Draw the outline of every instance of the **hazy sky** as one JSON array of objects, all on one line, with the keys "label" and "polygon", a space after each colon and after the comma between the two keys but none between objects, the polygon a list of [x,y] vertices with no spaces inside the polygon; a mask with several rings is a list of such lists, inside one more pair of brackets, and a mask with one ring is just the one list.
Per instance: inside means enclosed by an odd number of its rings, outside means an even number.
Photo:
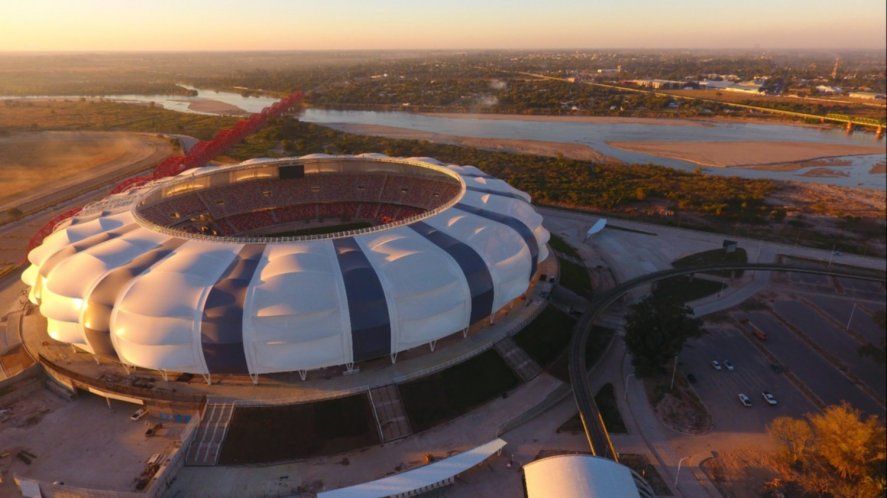
[{"label": "hazy sky", "polygon": [[229,50],[513,48],[834,48],[885,48],[886,0],[423,0],[249,0],[0,0],[0,51],[35,50]]}]

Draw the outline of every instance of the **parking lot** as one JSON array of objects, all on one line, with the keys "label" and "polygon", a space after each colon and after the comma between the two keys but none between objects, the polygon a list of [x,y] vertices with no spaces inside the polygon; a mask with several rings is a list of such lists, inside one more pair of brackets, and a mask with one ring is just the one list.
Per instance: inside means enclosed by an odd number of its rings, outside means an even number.
[{"label": "parking lot", "polygon": [[[865,413],[884,417],[884,393],[887,388],[887,375],[884,364],[859,353],[860,347],[868,343],[881,346],[886,331],[874,320],[877,313],[883,313],[885,293],[882,284],[802,274],[775,276],[769,286],[748,304],[731,310],[729,320],[706,323],[707,335],[688,342],[680,357],[683,372],[695,378],[694,386],[712,416],[715,429],[739,432],[761,432],[773,418],[780,416],[798,416],[817,410],[817,401],[827,405],[846,401]],[[769,406],[762,397],[761,391],[770,391],[780,403],[776,406]],[[739,392],[748,395],[753,405],[749,408],[743,407],[738,398]],[[735,366],[733,372],[722,366],[727,359]],[[714,359],[722,365],[721,371],[711,367]],[[766,335],[764,339],[754,336],[755,329]]]},{"label": "parking lot", "polygon": [[[693,375],[696,380],[694,386],[712,416],[714,429],[741,432],[758,432],[776,416],[799,416],[816,408],[783,374],[775,372],[767,358],[761,354],[740,330],[731,326],[708,327],[708,334],[701,338],[690,341],[680,356],[684,373]],[[734,366],[734,370],[730,371],[723,367],[719,372],[711,366],[711,360],[718,360],[723,366],[724,360],[729,360]],[[762,391],[772,392],[779,404],[775,406],[768,405],[761,396]],[[752,408],[744,408],[738,399],[739,392],[751,397]]]}]

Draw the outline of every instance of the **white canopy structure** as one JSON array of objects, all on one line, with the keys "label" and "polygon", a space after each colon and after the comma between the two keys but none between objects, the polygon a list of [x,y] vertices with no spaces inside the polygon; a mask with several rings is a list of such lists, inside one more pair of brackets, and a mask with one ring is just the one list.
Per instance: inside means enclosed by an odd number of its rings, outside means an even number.
[{"label": "white canopy structure", "polygon": [[539,459],[523,466],[524,477],[528,498],[609,498],[613,497],[628,498],[653,498],[654,494],[649,485],[628,467],[608,459],[589,455],[577,454],[564,454]]},{"label": "white canopy structure", "polygon": [[[444,165],[430,158],[390,158],[384,155],[334,156],[319,154],[297,158],[255,160],[231,166],[191,170],[94,203],[60,226],[27,256],[31,265],[21,279],[31,287],[30,297],[47,319],[49,337],[94,354],[111,356],[128,365],[173,372],[258,374],[307,370],[343,365],[390,355],[452,335],[493,314],[526,291],[540,261],[547,257],[548,233],[527,195],[471,166]],[[262,236],[280,227],[313,226],[337,219],[375,220],[370,227],[320,235]]]},{"label": "white canopy structure", "polygon": [[415,496],[453,483],[456,476],[473,468],[501,450],[507,443],[501,439],[497,439],[472,449],[424,466],[377,480],[339,489],[318,493],[317,498],[371,498],[406,497]]}]

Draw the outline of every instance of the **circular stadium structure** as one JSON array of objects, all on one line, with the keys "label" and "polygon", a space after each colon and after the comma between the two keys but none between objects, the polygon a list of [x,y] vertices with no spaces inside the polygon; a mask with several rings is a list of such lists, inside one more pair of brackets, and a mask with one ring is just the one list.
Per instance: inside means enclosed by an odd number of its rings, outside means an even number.
[{"label": "circular stadium structure", "polygon": [[312,370],[340,366],[350,369],[356,363],[397,354],[464,331],[522,297],[534,280],[538,263],[546,258],[548,236],[527,195],[471,166],[445,165],[431,158],[392,158],[379,154],[336,156],[316,154],[297,158],[251,160],[236,165],[196,168],[93,203],[61,225],[27,256],[31,264],[22,277],[46,321],[49,337],[97,356],[152,370],[198,374],[249,374],[255,380],[259,374]]}]

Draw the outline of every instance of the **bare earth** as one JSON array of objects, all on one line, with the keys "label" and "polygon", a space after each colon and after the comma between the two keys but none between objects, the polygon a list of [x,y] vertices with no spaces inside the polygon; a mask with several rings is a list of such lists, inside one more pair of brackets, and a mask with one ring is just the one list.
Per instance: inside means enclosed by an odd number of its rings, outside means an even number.
[{"label": "bare earth", "polygon": [[377,125],[336,123],[327,125],[338,130],[349,133],[398,139],[413,139],[445,144],[464,146],[490,150],[546,156],[553,156],[561,155],[571,159],[600,162],[620,162],[615,159],[604,155],[589,146],[581,144],[517,139],[506,139],[471,137],[442,134],[405,128]]},{"label": "bare earth", "polygon": [[643,124],[685,126],[708,126],[704,120],[675,119],[665,118],[624,117],[608,116],[562,116],[540,115],[472,113],[419,113],[428,116],[459,119],[490,120],[528,121],[549,122],[588,123],[613,124]]},{"label": "bare earth", "polygon": [[887,162],[883,161],[880,162],[873,165],[869,172],[869,173],[874,174],[882,174],[887,173]]},{"label": "bare earth", "polygon": [[883,148],[878,146],[869,146],[798,142],[741,141],[733,142],[668,141],[633,141],[629,142],[609,142],[607,144],[620,149],[691,162],[702,166],[715,167],[744,167],[752,165],[773,165],[779,169],[782,164],[836,156],[859,155],[883,153]]},{"label": "bare earth", "polygon": [[207,99],[193,100],[189,105],[189,109],[196,112],[202,112],[215,114],[236,115],[244,115],[248,113],[239,107],[223,102]]},{"label": "bare earth", "polygon": [[23,132],[0,137],[0,182],[3,186],[0,196],[0,207],[5,208],[30,201],[37,197],[62,190],[91,179],[107,175],[131,165],[152,164],[173,153],[176,148],[166,139],[157,135],[117,132]]}]

